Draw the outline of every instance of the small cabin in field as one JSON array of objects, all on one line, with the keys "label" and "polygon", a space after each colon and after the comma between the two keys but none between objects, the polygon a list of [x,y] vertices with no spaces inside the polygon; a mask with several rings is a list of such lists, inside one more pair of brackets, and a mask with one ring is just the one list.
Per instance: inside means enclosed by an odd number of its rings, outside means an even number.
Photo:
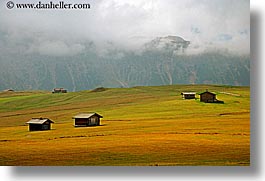
[{"label": "small cabin in field", "polygon": [[77,114],[77,115],[73,117],[74,121],[74,125],[75,127],[79,127],[84,126],[82,127],[89,126],[99,126],[100,124],[100,118],[102,118],[104,117],[96,113],[81,113]]},{"label": "small cabin in field", "polygon": [[54,88],[52,92],[53,93],[67,93],[67,90],[63,88]]},{"label": "small cabin in field", "polygon": [[199,94],[200,96],[200,102],[211,103],[223,103],[225,102],[216,99],[216,94],[208,91],[207,89],[205,92]]},{"label": "small cabin in field", "polygon": [[31,120],[26,123],[29,125],[29,131],[35,131],[50,130],[51,128],[51,123],[55,123],[53,121],[47,118],[32,118]]},{"label": "small cabin in field", "polygon": [[14,89],[7,89],[5,90],[3,91],[5,92],[14,92]]},{"label": "small cabin in field", "polygon": [[181,94],[183,99],[195,99],[195,97],[196,93],[194,92],[182,92]]}]

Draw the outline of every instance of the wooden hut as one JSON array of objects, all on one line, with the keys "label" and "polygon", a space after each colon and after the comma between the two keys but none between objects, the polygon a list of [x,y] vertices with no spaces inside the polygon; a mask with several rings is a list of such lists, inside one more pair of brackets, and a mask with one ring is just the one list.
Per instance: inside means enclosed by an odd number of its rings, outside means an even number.
[{"label": "wooden hut", "polygon": [[50,130],[51,128],[51,123],[55,123],[53,121],[47,118],[32,118],[31,120],[26,123],[29,125],[29,131],[35,131]]},{"label": "wooden hut", "polygon": [[80,113],[78,114],[77,115],[73,117],[74,121],[74,125],[75,127],[88,126],[99,126],[100,124],[100,118],[102,118],[104,117],[96,113]]},{"label": "wooden hut", "polygon": [[216,94],[208,91],[207,89],[205,92],[199,94],[200,96],[200,100],[201,102],[210,103],[223,103],[225,102],[216,99]]},{"label": "wooden hut", "polygon": [[183,99],[195,99],[195,97],[196,93],[194,92],[182,92],[181,94]]},{"label": "wooden hut", "polygon": [[199,94],[200,96],[200,101],[203,102],[210,103],[215,101],[216,99],[216,94],[213,93],[208,91],[207,89],[205,92]]},{"label": "wooden hut", "polygon": [[53,93],[67,93],[67,90],[63,88],[54,88],[52,92]]},{"label": "wooden hut", "polygon": [[14,92],[14,89],[7,89],[5,90],[3,91],[5,92]]}]

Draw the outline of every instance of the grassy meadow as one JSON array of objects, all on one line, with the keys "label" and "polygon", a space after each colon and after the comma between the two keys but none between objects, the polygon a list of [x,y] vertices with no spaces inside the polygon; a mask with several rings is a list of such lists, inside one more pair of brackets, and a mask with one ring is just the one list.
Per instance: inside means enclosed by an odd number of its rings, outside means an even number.
[{"label": "grassy meadow", "polygon": [[[213,165],[222,166],[246,166],[250,165],[250,87],[242,87],[207,85],[173,85],[169,86],[137,87],[131,88],[112,88],[97,92],[93,91],[70,92],[65,94],[54,94],[44,91],[0,92],[0,165],[71,165],[142,166]],[[81,112],[96,112],[104,116],[100,126],[74,128],[72,116]],[[181,91],[193,91],[199,93],[206,89],[216,93],[219,100],[223,100],[224,104],[203,103],[198,100],[182,100]],[[29,132],[25,123],[33,117],[48,117],[56,123],[52,125],[52,130],[46,131],[37,131]]]}]

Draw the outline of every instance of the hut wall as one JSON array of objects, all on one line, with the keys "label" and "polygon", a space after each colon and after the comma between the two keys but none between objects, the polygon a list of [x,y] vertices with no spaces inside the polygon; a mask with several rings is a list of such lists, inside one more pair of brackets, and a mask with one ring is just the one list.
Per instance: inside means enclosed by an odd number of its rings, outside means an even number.
[{"label": "hut wall", "polygon": [[80,127],[80,125],[85,126],[88,124],[88,119],[86,118],[75,118],[75,125],[79,125]]},{"label": "hut wall", "polygon": [[93,116],[89,118],[75,118],[75,126],[96,126],[100,125],[100,118],[97,116]]},{"label": "hut wall", "polygon": [[215,102],[213,101],[217,98],[215,98],[216,96],[212,94],[208,93],[203,93],[205,94],[201,94],[200,97],[200,101],[203,102]]},{"label": "hut wall", "polygon": [[51,127],[50,123],[45,123],[43,124],[29,124],[29,131],[37,131],[46,130],[50,130],[51,128]]},{"label": "hut wall", "polygon": [[97,116],[92,116],[90,119],[90,124],[88,125],[99,125],[100,123],[100,118]]},{"label": "hut wall", "polygon": [[42,126],[42,130],[50,130],[50,124],[43,124]]},{"label": "hut wall", "polygon": [[195,94],[185,94],[184,97],[186,99],[195,99]]},{"label": "hut wall", "polygon": [[42,130],[42,125],[40,124],[29,124],[29,131],[38,131]]}]

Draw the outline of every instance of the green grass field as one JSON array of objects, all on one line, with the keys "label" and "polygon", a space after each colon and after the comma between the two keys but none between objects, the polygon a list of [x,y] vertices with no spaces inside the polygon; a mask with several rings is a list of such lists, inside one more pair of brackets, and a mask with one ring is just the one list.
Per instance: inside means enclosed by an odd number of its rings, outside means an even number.
[{"label": "green grass field", "polygon": [[[99,92],[84,91],[62,94],[53,94],[49,92],[41,91],[0,93],[0,165],[99,165],[158,166],[163,165],[167,166],[184,165],[225,165],[246,166],[250,165],[250,87],[215,86],[211,85],[174,85],[168,86],[121,88],[114,88]],[[72,117],[79,112],[96,112],[103,115],[101,126],[74,128]],[[217,104],[203,103],[198,100],[183,100],[180,92],[185,91],[202,92],[206,89],[216,93],[219,100],[223,100],[225,104]],[[24,124],[33,117],[48,117],[56,123],[52,125],[52,130],[29,132],[27,124]]]}]

